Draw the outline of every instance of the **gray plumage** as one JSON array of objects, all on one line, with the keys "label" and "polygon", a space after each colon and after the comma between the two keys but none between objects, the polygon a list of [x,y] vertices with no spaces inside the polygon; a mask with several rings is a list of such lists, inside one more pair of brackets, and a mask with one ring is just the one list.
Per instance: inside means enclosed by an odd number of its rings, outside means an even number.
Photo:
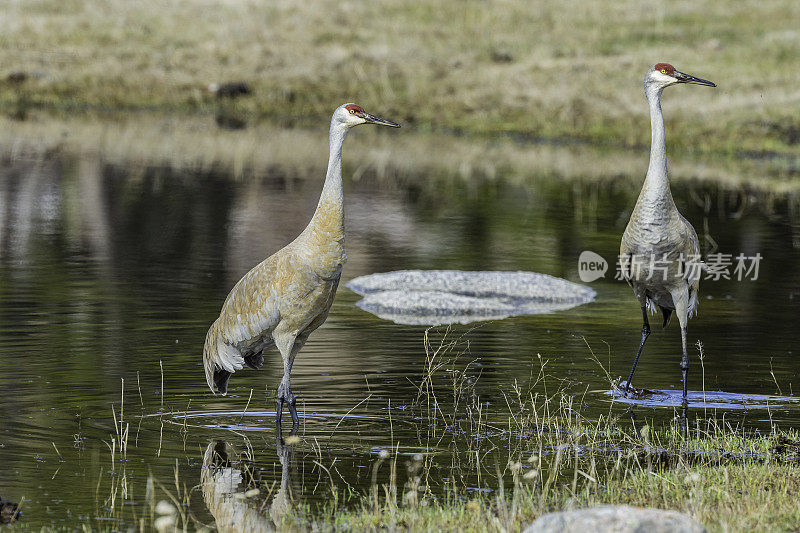
[{"label": "gray plumage", "polygon": [[659,63],[649,70],[644,80],[645,93],[650,107],[651,129],[651,143],[650,162],[643,186],[621,241],[620,258],[623,277],[629,282],[642,309],[643,320],[642,337],[628,380],[624,384],[624,391],[629,392],[632,378],[646,339],[650,332],[647,311],[659,309],[663,312],[665,327],[673,313],[677,316],[681,329],[683,356],[681,362],[684,402],[686,398],[686,383],[688,372],[687,321],[696,311],[701,270],[699,240],[693,227],[678,211],[671,194],[668,178],[664,124],[660,101],[663,89],[676,83],[689,83],[716,86],[711,82],[682,73],[665,63]]}]

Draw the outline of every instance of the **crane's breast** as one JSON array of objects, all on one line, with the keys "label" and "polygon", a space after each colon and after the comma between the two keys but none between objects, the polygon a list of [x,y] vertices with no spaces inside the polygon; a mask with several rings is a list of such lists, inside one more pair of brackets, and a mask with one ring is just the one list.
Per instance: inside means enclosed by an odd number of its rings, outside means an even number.
[{"label": "crane's breast", "polygon": [[324,278],[312,270],[299,273],[294,281],[281,296],[280,309],[281,327],[300,332],[313,323],[322,324],[316,319],[326,316],[333,302],[341,274],[341,267],[336,271],[331,273],[329,278]]}]

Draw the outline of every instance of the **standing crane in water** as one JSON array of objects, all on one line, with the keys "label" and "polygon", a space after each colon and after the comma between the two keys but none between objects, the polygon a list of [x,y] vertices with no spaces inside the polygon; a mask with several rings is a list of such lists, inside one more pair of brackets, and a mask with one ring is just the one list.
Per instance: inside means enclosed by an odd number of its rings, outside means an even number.
[{"label": "standing crane in water", "polygon": [[699,241],[695,229],[678,211],[670,191],[667,168],[664,122],[660,102],[663,89],[674,84],[687,83],[716,87],[715,83],[683,73],[666,63],[659,63],[648,70],[644,80],[644,90],[649,104],[651,123],[651,146],[649,166],[642,189],[621,240],[620,257],[622,275],[631,285],[642,310],[643,323],[640,343],[627,381],[619,385],[627,395],[630,390],[632,378],[650,330],[647,313],[649,309],[656,313],[656,307],[662,311],[664,328],[674,311],[680,324],[683,354],[680,365],[683,383],[683,406],[687,404],[687,382],[689,362],[687,347],[687,321],[696,311],[701,267]]},{"label": "standing crane in water", "polygon": [[203,359],[208,386],[215,392],[226,393],[230,375],[245,366],[257,370],[263,363],[264,352],[275,345],[283,358],[284,374],[277,391],[277,422],[279,427],[284,404],[288,405],[294,428],[299,424],[295,397],[291,392],[290,375],[294,359],[312,332],[326,320],[339,282],[343,265],[346,261],[341,157],[343,141],[351,128],[361,124],[374,124],[399,127],[396,123],[369,114],[359,105],[348,103],[337,108],[332,115],[329,134],[330,152],[326,177],[318,205],[310,222],[297,238],[253,268],[238,281],[225,300],[220,315],[207,331]]}]

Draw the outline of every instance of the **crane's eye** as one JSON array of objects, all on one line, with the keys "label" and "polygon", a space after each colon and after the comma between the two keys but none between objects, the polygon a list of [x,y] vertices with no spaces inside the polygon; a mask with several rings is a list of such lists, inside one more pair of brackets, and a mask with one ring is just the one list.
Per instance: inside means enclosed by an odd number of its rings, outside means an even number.
[{"label": "crane's eye", "polygon": [[667,69],[663,68],[662,68],[660,72],[663,74],[667,74]]}]

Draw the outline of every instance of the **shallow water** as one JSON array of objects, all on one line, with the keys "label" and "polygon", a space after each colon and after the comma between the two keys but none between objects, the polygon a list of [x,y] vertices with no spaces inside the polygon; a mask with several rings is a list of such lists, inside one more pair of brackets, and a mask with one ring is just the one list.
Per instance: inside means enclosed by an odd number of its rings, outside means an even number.
[{"label": "shallow water", "polygon": [[[323,503],[330,494],[330,477],[314,461],[330,469],[337,488],[365,492],[380,452],[393,446],[402,457],[422,453],[431,468],[434,494],[457,481],[468,490],[495,490],[495,465],[503,463],[509,438],[506,397],[534,382],[544,363],[548,382],[535,385],[538,393],[563,381],[584,392],[583,407],[589,415],[629,409],[608,396],[609,379],[626,375],[640,336],[640,312],[628,286],[613,279],[614,264],[604,278],[587,284],[598,293],[594,302],[569,310],[431,330],[430,345],[453,341],[450,359],[428,383],[440,394],[443,409],[460,409],[465,395],[484,407],[489,421],[476,432],[434,425],[418,395],[426,377],[425,326],[392,324],[356,307],[360,296],[341,286],[327,323],[314,333],[296,361],[292,377],[302,421],[299,442],[288,456],[276,446],[273,397],[283,367],[276,352],[259,372],[245,371],[232,376],[229,397],[213,397],[206,388],[201,361],[204,335],[231,286],[249,268],[290,240],[304,227],[316,203],[322,180],[275,177],[236,181],[225,175],[178,173],[156,168],[118,168],[91,157],[6,161],[0,168],[0,439],[0,496],[23,503],[24,521],[31,526],[88,524],[124,529],[144,514],[148,473],[174,490],[174,468],[190,497],[192,515],[209,524],[213,518],[198,488],[207,447],[218,438],[252,453],[262,484],[289,485],[294,499]],[[401,185],[379,182],[366,174],[346,191],[348,260],[342,282],[361,275],[399,269],[516,270],[540,272],[578,282],[578,255],[588,249],[613,262],[637,190],[621,183],[563,183],[544,176],[531,176],[527,186],[511,186],[498,179],[458,185],[427,175]],[[706,241],[727,253],[762,254],[758,281],[702,281],[699,315],[690,321],[689,342],[703,341],[703,361],[691,347],[690,390],[696,395],[794,395],[798,386],[796,326],[800,310],[800,208],[798,199],[684,184],[672,188],[678,206]],[[664,331],[654,326],[633,384],[663,391],[671,398],[680,387],[680,333],[674,323]],[[792,401],[764,408],[720,403],[737,421],[756,429],[774,422],[786,427],[800,425],[800,410]],[[484,478],[461,477],[459,465],[476,442],[492,443]],[[640,417],[667,420],[675,414],[671,403],[641,404],[634,407]],[[128,429],[127,454],[120,452],[118,434]]]}]

